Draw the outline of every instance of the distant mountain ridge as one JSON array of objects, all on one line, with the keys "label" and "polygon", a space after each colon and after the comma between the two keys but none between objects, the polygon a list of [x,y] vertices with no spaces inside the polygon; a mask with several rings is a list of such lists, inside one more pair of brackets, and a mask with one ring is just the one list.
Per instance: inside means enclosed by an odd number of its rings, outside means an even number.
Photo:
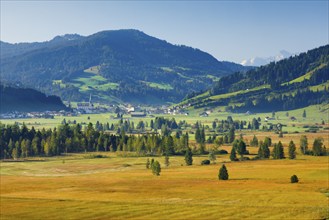
[{"label": "distant mountain ridge", "polygon": [[1,47],[0,54],[0,58],[3,59],[3,58],[17,56],[31,51],[40,49],[48,47],[52,47],[57,46],[61,44],[66,43],[73,40],[78,40],[83,38],[83,36],[76,34],[65,34],[67,35],[57,36],[52,39],[53,40],[43,42],[23,43],[17,43],[13,44],[1,41],[0,42],[0,49]]},{"label": "distant mountain ridge", "polygon": [[154,103],[175,102],[180,100],[188,93],[207,89],[214,82],[221,77],[237,71],[245,71],[251,68],[228,62],[220,62],[209,54],[197,49],[185,46],[177,46],[150,36],[138,30],[120,30],[116,31],[104,31],[85,37],[77,35],[64,35],[64,37],[56,37],[49,42],[37,43],[33,46],[28,44],[9,45],[1,42],[1,61],[2,65],[1,76],[4,81],[13,82],[21,81],[25,86],[32,87],[50,94],[59,94],[64,100],[75,101],[86,100],[91,93],[97,100],[105,102],[112,101],[117,102],[124,101],[140,103]]},{"label": "distant mountain ridge", "polygon": [[277,55],[269,57],[261,58],[263,57],[256,57],[244,60],[240,63],[241,65],[246,66],[257,66],[257,67],[261,66],[266,65],[272,62],[277,62],[284,59],[288,58],[292,56],[297,55],[297,53],[291,53],[285,50],[281,50]]}]

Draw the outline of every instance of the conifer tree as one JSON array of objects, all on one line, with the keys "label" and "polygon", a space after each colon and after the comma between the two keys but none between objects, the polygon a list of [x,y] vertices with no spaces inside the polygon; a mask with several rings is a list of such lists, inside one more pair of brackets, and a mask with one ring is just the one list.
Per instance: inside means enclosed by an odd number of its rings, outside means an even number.
[{"label": "conifer tree", "polygon": [[185,162],[187,166],[188,166],[192,165],[193,161],[192,155],[193,156],[192,152],[190,148],[187,148],[185,155]]},{"label": "conifer tree", "polygon": [[158,161],[154,161],[154,162],[151,167],[153,175],[159,176],[161,171],[161,167],[159,162]]},{"label": "conifer tree", "polygon": [[296,158],[296,154],[295,150],[296,152],[296,147],[293,141],[291,140],[288,147],[289,155],[289,159],[294,159]]},{"label": "conifer tree", "polygon": [[303,154],[305,155],[308,149],[308,140],[306,136],[304,135],[302,135],[300,139],[300,149],[302,153]]},{"label": "conifer tree", "polygon": [[229,176],[227,169],[225,165],[226,164],[223,164],[219,171],[219,172],[218,176],[219,180],[228,180]]},{"label": "conifer tree", "polygon": [[230,154],[230,160],[232,161],[236,161],[237,160],[235,148],[233,146]]},{"label": "conifer tree", "polygon": [[165,158],[165,163],[166,167],[169,167],[170,164],[169,157],[166,153]]},{"label": "conifer tree", "polygon": [[274,146],[273,150],[272,155],[274,159],[282,159],[284,158],[284,154],[283,147],[282,143],[279,140],[279,143],[274,145]]},{"label": "conifer tree", "polygon": [[148,157],[146,164],[146,169],[149,169],[150,167],[150,161]]}]

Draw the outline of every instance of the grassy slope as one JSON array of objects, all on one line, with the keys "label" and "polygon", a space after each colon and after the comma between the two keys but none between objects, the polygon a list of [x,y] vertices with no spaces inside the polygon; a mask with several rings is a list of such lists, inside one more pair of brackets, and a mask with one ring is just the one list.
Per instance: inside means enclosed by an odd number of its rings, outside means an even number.
[{"label": "grassy slope", "polygon": [[[328,64],[323,63],[321,64],[317,67],[313,69],[305,74],[295,79],[288,82],[290,84],[301,82],[305,80],[305,79],[309,80],[307,79],[311,79],[310,78],[314,72],[325,67]],[[288,83],[283,83],[283,85],[287,84]]]},{"label": "grassy slope", "polygon": [[[184,163],[184,157],[170,157],[171,164],[169,168],[164,168],[164,158],[155,158],[161,162],[162,168],[161,176],[157,177],[153,176],[150,171],[145,169],[146,158],[123,158],[117,157],[113,154],[108,154],[111,158],[97,159],[81,159],[80,155],[57,159],[51,158],[44,162],[1,163],[1,219],[128,219],[239,219],[243,218],[256,219],[316,219],[328,217],[328,162],[327,157],[319,157],[301,156],[296,160],[275,160],[226,163],[231,179],[227,181],[218,181],[217,176],[221,162],[228,161],[228,155],[218,157],[216,165],[205,166],[195,165],[188,167],[180,165]],[[290,184],[289,179],[294,173],[301,179],[299,184]],[[204,157],[194,157],[194,164],[199,164]]]}]

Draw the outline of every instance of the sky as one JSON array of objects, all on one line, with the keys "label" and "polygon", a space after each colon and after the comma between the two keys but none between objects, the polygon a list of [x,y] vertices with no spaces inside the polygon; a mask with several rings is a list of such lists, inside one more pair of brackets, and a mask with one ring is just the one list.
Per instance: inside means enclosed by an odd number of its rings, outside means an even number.
[{"label": "sky", "polygon": [[185,45],[200,49],[211,54],[219,60],[231,61],[239,63],[244,59],[255,57],[265,57],[277,55],[280,50],[286,50],[293,53],[302,52],[327,44],[329,37],[329,0],[318,1],[314,0],[308,1],[224,1],[101,1],[59,1],[27,1],[1,0],[1,30],[0,35],[1,41],[13,43],[24,42],[33,42],[48,41],[58,35],[71,34],[75,33],[86,36],[104,30],[131,29],[138,29],[147,34],[177,45]]}]

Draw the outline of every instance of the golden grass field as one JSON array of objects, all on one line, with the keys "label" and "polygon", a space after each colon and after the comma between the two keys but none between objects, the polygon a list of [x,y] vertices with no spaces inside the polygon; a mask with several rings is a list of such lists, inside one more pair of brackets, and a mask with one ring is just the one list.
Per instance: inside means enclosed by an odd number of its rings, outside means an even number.
[{"label": "golden grass field", "polygon": [[[170,157],[171,164],[168,168],[164,167],[164,157],[154,157],[161,162],[162,171],[160,176],[153,176],[150,170],[145,169],[146,157],[120,157],[114,153],[105,153],[109,158],[91,159],[84,159],[84,154],[78,154],[54,158],[40,158],[40,161],[15,162],[1,162],[1,220],[8,219],[322,219],[329,218],[329,173],[329,157],[318,157],[297,155],[297,160],[269,160],[234,162],[229,161],[229,155],[217,155],[216,164],[201,167],[200,162],[208,156],[194,156],[193,166],[185,166],[184,157],[180,156]],[[229,173],[229,181],[218,181],[218,170],[224,161]],[[290,178],[295,173],[301,181],[296,184],[290,184]],[[252,153],[257,152],[257,148],[248,148]],[[224,149],[231,150],[228,145]],[[289,139],[288,134],[284,139]]]}]

